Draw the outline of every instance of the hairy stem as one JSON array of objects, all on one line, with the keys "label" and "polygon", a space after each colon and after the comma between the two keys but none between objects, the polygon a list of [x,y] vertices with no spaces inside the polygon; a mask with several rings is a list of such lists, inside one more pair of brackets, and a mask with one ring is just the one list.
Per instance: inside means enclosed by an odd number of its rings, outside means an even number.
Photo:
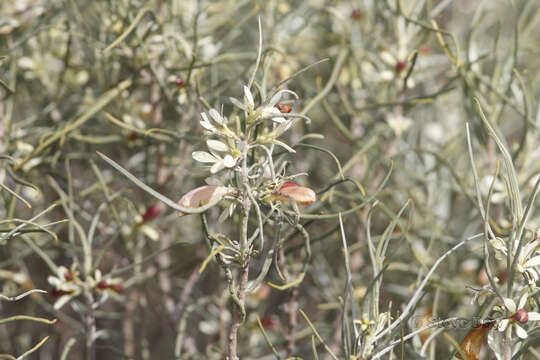
[{"label": "hairy stem", "polygon": [[249,271],[250,254],[249,243],[248,228],[249,216],[252,204],[251,197],[246,193],[250,191],[249,184],[247,162],[247,157],[248,147],[246,143],[242,164],[242,181],[244,193],[244,198],[242,203],[243,207],[243,212],[241,224],[241,237],[240,241],[241,263],[241,268],[238,275],[238,288],[236,292],[237,301],[233,301],[232,320],[230,331],[228,348],[229,360],[235,360],[239,359],[237,354],[238,330],[245,318],[245,311],[244,307]]},{"label": "hairy stem", "polygon": [[94,300],[91,290],[87,290],[85,295],[87,304],[87,310],[85,318],[86,334],[86,360],[96,360],[95,341],[96,329],[94,312],[93,308]]}]

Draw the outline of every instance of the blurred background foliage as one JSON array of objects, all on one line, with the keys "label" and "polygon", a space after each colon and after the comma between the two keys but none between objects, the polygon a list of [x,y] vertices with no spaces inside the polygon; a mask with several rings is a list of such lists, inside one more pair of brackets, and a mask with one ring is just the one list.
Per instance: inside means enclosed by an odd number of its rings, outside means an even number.
[{"label": "blurred background foliage", "polygon": [[[466,146],[465,123],[470,122],[479,175],[488,189],[500,157],[492,139],[487,136],[472,99],[477,96],[491,121],[496,124],[512,152],[524,198],[529,196],[540,167],[538,150],[539,2],[511,0],[351,0],[269,1],[123,0],[15,0],[0,2],[0,223],[1,237],[22,223],[16,219],[36,219],[2,241],[0,249],[0,275],[3,293],[9,297],[34,288],[48,290],[48,295],[34,294],[16,302],[0,303],[2,317],[23,314],[59,319],[53,326],[21,321],[0,325],[0,352],[19,355],[49,335],[48,341],[31,357],[40,359],[83,358],[85,345],[84,302],[78,298],[56,311],[55,294],[47,280],[56,266],[70,267],[81,253],[80,231],[89,235],[94,265],[107,278],[121,278],[122,287],[96,310],[97,359],[171,359],[180,346],[183,359],[223,359],[229,316],[226,285],[218,266],[212,263],[199,275],[199,266],[209,253],[197,215],[179,219],[175,212],[160,207],[156,218],[142,217],[157,201],[128,182],[96,156],[96,150],[108,155],[150,186],[174,199],[203,182],[207,174],[191,160],[191,151],[202,149],[199,113],[213,106],[228,115],[233,110],[228,96],[240,97],[256,60],[258,41],[257,17],[262,21],[264,51],[256,85],[265,91],[307,66],[323,59],[285,84],[301,98],[290,102],[295,112],[310,116],[311,123],[300,123],[286,135],[292,147],[308,133],[323,134],[324,138],[303,141],[330,150],[337,157],[344,175],[363,184],[365,195],[350,181],[327,190],[340,176],[338,165],[330,154],[299,145],[289,168],[310,175],[299,180],[316,190],[323,201],[316,212],[329,214],[352,208],[375,193],[394,163],[392,173],[383,190],[376,195],[377,205],[363,208],[344,217],[356,300],[361,302],[374,277],[365,240],[369,210],[373,208],[369,231],[376,241],[408,199],[412,200],[394,230],[385,263],[380,307],[396,316],[432,263],[458,240],[482,230]],[[311,236],[313,254],[308,274],[298,288],[282,291],[264,286],[248,298],[248,318],[241,333],[240,352],[246,359],[274,358],[255,321],[257,314],[278,350],[287,346],[288,307],[291,296],[308,315],[330,347],[340,354],[342,317],[339,297],[344,295],[346,273],[338,220],[302,220]],[[418,315],[472,317],[481,310],[470,305],[474,289],[486,284],[481,241],[473,242],[443,263],[428,286],[417,310]],[[285,242],[288,269],[293,279],[303,264],[302,238],[296,234]],[[298,317],[295,355],[313,359],[310,327]],[[502,181],[492,215],[499,233],[507,232],[509,211]],[[427,353],[432,359],[449,358],[454,346],[440,336]],[[419,352],[423,341],[420,337],[404,347],[403,359]],[[446,330],[459,344],[465,329]],[[208,218],[218,219],[218,208],[209,211]],[[274,270],[267,280],[281,283]],[[406,334],[414,329],[414,324],[403,324]]]}]

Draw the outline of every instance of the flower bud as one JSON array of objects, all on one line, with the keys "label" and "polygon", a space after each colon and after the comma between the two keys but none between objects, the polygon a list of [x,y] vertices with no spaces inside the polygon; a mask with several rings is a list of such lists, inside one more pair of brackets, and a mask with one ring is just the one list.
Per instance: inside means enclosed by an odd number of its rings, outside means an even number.
[{"label": "flower bud", "polygon": [[180,88],[184,86],[185,84],[185,83],[184,79],[180,76],[178,76],[175,81],[175,83],[176,87]]},{"label": "flower bud", "polygon": [[403,61],[397,61],[397,63],[395,65],[395,72],[399,74],[400,73],[404,70],[407,64],[407,62]]},{"label": "flower bud", "polygon": [[147,222],[152,220],[158,216],[162,212],[163,208],[163,207],[160,202],[147,208],[145,212],[142,217],[142,222]]},{"label": "flower bud", "polygon": [[351,12],[351,17],[357,21],[362,20],[363,16],[363,15],[361,11],[357,9],[353,9]]},{"label": "flower bud", "polygon": [[102,281],[99,281],[97,285],[95,286],[99,289],[103,290],[108,288],[109,286],[105,280],[100,280]]},{"label": "flower bud", "polygon": [[122,284],[113,284],[115,285],[111,285],[108,287],[118,293],[122,292],[123,288]]},{"label": "flower bud", "polygon": [[74,292],[72,291],[68,291],[55,288],[53,288],[50,293],[52,297],[60,297],[64,295],[68,295]]},{"label": "flower bud", "polygon": [[278,324],[272,317],[268,316],[261,318],[261,325],[265,328],[275,329],[278,328]]},{"label": "flower bud", "polygon": [[69,271],[65,273],[64,276],[65,280],[68,281],[72,281],[73,279],[73,274]]},{"label": "flower bud", "polygon": [[515,320],[523,324],[527,323],[528,319],[528,313],[524,308],[520,309],[511,317]]}]

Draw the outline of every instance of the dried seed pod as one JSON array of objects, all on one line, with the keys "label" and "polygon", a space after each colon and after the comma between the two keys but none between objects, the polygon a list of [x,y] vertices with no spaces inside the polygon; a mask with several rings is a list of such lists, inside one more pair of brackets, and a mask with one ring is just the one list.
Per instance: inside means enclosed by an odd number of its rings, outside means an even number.
[{"label": "dried seed pod", "polygon": [[281,104],[276,104],[275,107],[282,113],[290,113],[292,111],[292,107],[291,106],[286,104],[283,104],[279,103]]},{"label": "dried seed pod", "polygon": [[285,182],[280,188],[278,192],[272,195],[273,200],[279,200],[284,202],[288,202],[292,199],[298,204],[304,205],[313,203],[313,202],[317,201],[317,197],[315,193],[312,189],[305,187],[299,185],[293,182]]},{"label": "dried seed pod", "polygon": [[[215,201],[222,199],[229,193],[229,189],[224,186],[220,186],[206,185],[194,189],[182,196],[178,203],[182,206],[188,208],[196,208]],[[185,212],[179,211],[179,215],[181,216],[188,215]]]}]

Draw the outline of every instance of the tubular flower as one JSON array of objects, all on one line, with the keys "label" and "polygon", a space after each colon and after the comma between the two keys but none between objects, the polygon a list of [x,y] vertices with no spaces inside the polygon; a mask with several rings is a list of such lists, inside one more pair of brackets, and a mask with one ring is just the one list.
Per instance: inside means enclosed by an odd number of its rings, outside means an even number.
[{"label": "tubular flower", "polygon": [[278,200],[284,202],[289,202],[293,200],[298,204],[305,205],[310,204],[317,201],[317,197],[315,193],[312,189],[305,187],[299,185],[293,182],[285,182],[280,188],[278,192],[272,194],[272,200]]},{"label": "tubular flower", "polygon": [[[222,186],[209,185],[205,185],[194,189],[182,196],[178,203],[180,205],[187,208],[196,208],[201,206],[224,198],[230,192],[228,187]],[[188,215],[189,214],[179,211],[180,216]]]}]

